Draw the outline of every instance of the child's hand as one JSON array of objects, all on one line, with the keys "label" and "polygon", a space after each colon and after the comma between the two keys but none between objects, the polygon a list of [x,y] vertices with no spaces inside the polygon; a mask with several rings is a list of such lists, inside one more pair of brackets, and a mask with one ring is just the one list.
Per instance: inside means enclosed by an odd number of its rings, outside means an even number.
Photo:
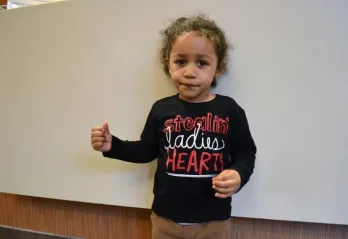
[{"label": "child's hand", "polygon": [[109,151],[111,148],[111,142],[112,138],[111,134],[109,130],[109,127],[107,122],[105,122],[102,128],[100,127],[96,127],[92,128],[91,137],[91,144],[93,148],[94,149],[98,151],[105,152]]},{"label": "child's hand", "polygon": [[240,189],[241,180],[240,176],[238,172],[234,170],[225,170],[222,172],[214,178],[213,179],[213,187],[216,191],[215,196],[219,198],[225,198],[229,197],[238,191],[239,187]]}]

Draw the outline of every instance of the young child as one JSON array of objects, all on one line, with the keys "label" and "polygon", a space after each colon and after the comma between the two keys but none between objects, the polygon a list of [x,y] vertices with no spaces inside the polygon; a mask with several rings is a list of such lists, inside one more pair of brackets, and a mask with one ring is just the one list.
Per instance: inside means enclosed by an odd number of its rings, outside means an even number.
[{"label": "young child", "polygon": [[229,46],[223,31],[211,20],[202,15],[191,17],[179,18],[163,31],[163,47],[161,51],[161,59],[164,69],[177,89],[179,93],[154,102],[146,122],[139,141],[129,141],[123,140],[111,134],[107,121],[100,127],[92,128],[91,139],[92,147],[96,150],[102,152],[105,157],[136,163],[149,163],[157,158],[158,162],[153,189],[154,197],[152,208],[153,238],[205,238],[224,239],[230,236],[231,196],[241,190],[248,181],[253,172],[256,152],[256,146],[249,130],[248,122],[244,110],[230,97],[212,93],[211,88],[216,86],[217,78],[225,73]]}]

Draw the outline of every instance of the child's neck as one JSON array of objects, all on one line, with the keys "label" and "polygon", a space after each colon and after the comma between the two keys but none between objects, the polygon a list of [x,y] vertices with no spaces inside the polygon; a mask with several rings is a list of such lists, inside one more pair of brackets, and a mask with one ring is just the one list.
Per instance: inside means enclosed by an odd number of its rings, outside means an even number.
[{"label": "child's neck", "polygon": [[180,94],[179,95],[180,98],[185,101],[192,103],[201,103],[210,101],[214,99],[215,98],[215,94],[211,93],[213,92],[207,91],[209,92],[205,92],[201,94],[196,97],[192,98],[190,98],[183,96]]}]

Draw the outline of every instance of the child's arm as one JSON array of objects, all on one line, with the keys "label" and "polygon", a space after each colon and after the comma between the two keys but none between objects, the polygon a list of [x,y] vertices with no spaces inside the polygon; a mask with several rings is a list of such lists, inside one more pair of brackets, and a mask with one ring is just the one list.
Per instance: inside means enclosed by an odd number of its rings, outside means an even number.
[{"label": "child's arm", "polygon": [[157,158],[158,154],[158,140],[155,126],[155,122],[152,116],[152,112],[149,113],[146,123],[140,138],[140,140],[134,141],[122,140],[115,136],[111,134],[111,147],[109,151],[103,152],[103,156],[106,157],[134,163],[147,163],[152,161]]},{"label": "child's arm", "polygon": [[213,187],[216,191],[215,196],[219,198],[227,198],[241,190],[249,180],[249,179],[253,172],[255,163],[256,147],[253,139],[250,132],[248,122],[244,110],[238,106],[237,111],[237,117],[233,120],[233,124],[230,125],[233,129],[232,132],[230,146],[231,150],[231,156],[233,159],[233,164],[231,165],[213,179]]},{"label": "child's arm", "polygon": [[113,135],[112,136],[112,145],[110,151],[103,152],[103,156],[110,158],[117,159],[124,161],[135,163],[147,163],[152,161],[157,158],[157,151],[156,144],[150,140],[143,139],[136,141],[132,141],[122,140]]},{"label": "child's arm", "polygon": [[245,112],[242,108],[238,106],[237,111],[237,118],[234,131],[235,135],[232,136],[233,140],[232,139],[231,155],[234,160],[233,164],[228,168],[238,172],[240,176],[241,181],[240,186],[237,192],[241,190],[249,180],[251,175],[253,174],[255,163],[257,149],[255,145],[254,141],[250,132],[248,121]]}]

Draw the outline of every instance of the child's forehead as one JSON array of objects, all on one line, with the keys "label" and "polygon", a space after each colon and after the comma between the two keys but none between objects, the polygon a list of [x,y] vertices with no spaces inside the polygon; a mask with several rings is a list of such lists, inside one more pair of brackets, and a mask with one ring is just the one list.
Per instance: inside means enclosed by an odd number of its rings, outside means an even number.
[{"label": "child's forehead", "polygon": [[189,32],[181,35],[177,37],[177,38],[173,44],[172,48],[172,52],[178,52],[178,54],[184,54],[184,52],[189,53],[194,53],[199,54],[197,53],[206,54],[214,54],[214,46],[212,41],[206,37],[199,34],[195,32]]},{"label": "child's forehead", "polygon": [[175,42],[179,41],[183,42],[184,41],[201,40],[202,41],[211,42],[211,39],[210,39],[203,34],[199,31],[190,31],[188,32],[184,32],[180,34],[176,37]]}]

